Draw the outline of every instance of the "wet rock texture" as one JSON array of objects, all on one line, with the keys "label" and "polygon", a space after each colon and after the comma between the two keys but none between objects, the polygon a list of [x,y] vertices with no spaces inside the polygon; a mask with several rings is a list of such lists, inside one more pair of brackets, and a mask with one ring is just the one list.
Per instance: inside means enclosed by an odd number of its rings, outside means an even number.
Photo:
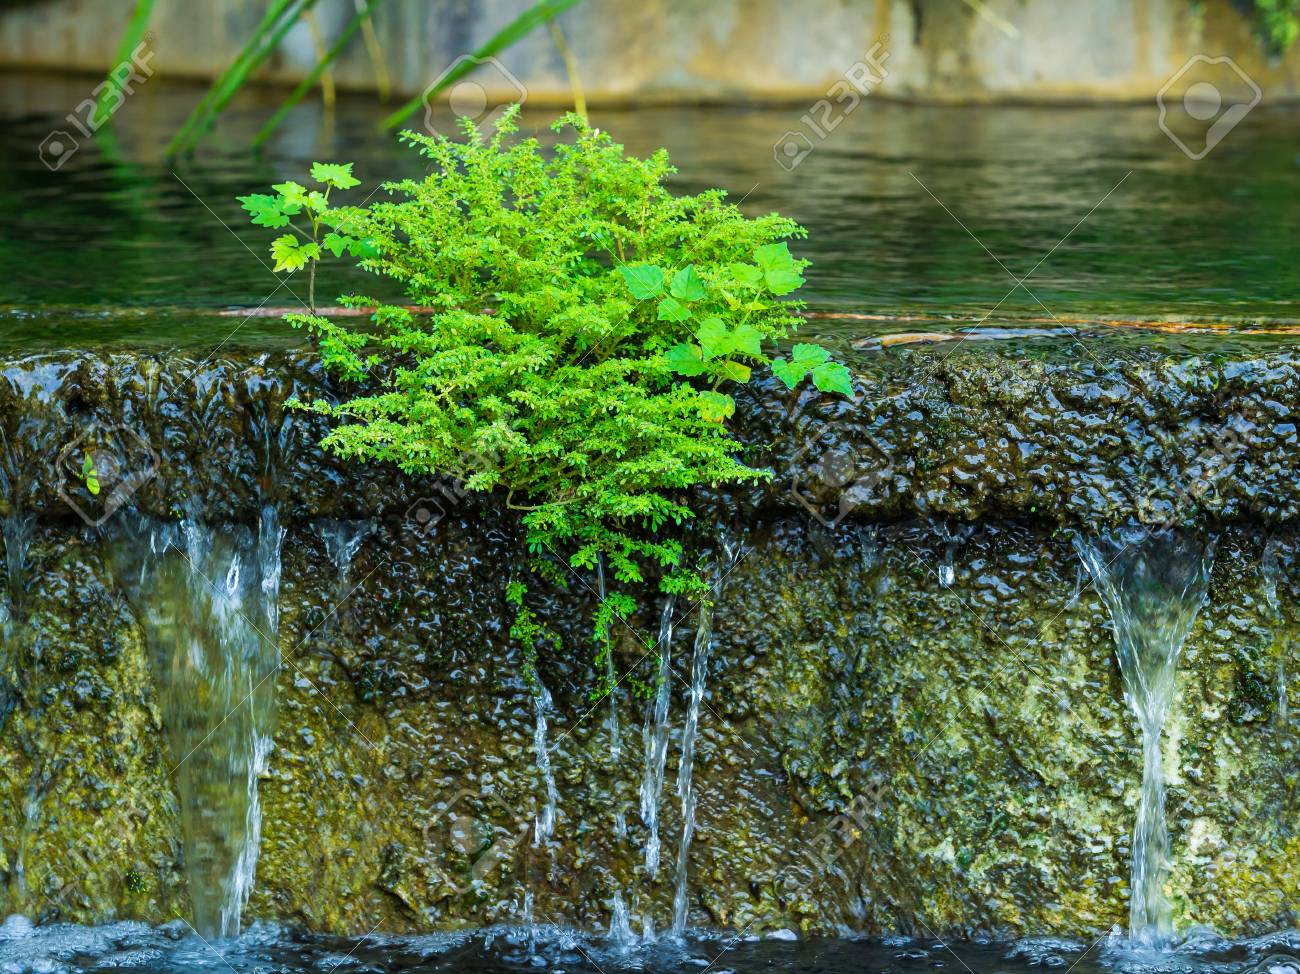
[{"label": "wet rock texture", "polygon": [[[755,930],[1098,933],[1127,917],[1128,850],[1141,773],[1137,726],[1123,699],[1106,611],[1078,564],[1068,534],[1134,512],[1176,511],[1221,536],[1209,595],[1183,651],[1175,707],[1165,733],[1176,919],[1237,933],[1294,923],[1297,819],[1296,538],[1285,525],[1300,495],[1285,455],[1298,387],[1290,358],[1237,363],[1128,364],[1111,380],[1080,366],[945,364],[890,397],[845,404],[759,399],[745,405],[747,441],[782,472],[769,487],[728,499],[728,527],[746,546],[720,597],[694,771],[700,800],[688,880],[691,924]],[[202,505],[208,523],[252,522],[261,503],[279,504],[289,528],[282,549],[276,742],[261,784],[262,848],[248,917],[279,917],[325,931],[422,930],[520,919],[530,891],[534,919],[604,928],[618,892],[637,927],[670,922],[680,807],[674,792],[697,612],[678,604],[671,673],[673,730],[661,806],[665,861],[653,881],[644,873],[639,795],[645,705],[626,678],[616,692],[623,747],[614,753],[587,636],[595,580],[574,575],[540,607],[567,647],[538,661],[554,700],[548,736],[560,799],[554,839],[534,845],[533,823],[546,793],[533,750],[533,696],[509,636],[504,588],[520,561],[516,528],[486,506],[455,503],[434,484],[403,485],[386,470],[343,470],[310,447],[317,432],[301,416],[286,425],[282,397],[315,382],[308,362],[207,362],[190,381],[176,363],[106,358],[11,362],[0,388],[10,559],[2,658],[0,909],[49,919],[172,918],[189,910],[174,776],[143,627],[101,535],[75,516],[50,485],[57,452],[78,423],[129,420],[157,447],[161,472],[131,502],[154,516],[175,517]],[[660,602],[647,596],[640,614],[612,633],[618,673],[653,682]],[[1229,471],[1194,495],[1173,486],[1228,423],[1238,430]],[[343,575],[311,524],[324,515],[375,523]],[[405,514],[424,493],[446,500],[447,516],[417,522]],[[36,514],[27,539],[13,519]],[[822,458],[852,457],[849,474]],[[866,465],[864,443],[886,458]]]}]

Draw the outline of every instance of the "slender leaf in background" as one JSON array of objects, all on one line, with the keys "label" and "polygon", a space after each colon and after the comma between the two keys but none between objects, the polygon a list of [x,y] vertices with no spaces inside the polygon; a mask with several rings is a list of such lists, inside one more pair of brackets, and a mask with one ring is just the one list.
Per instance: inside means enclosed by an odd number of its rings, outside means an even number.
[{"label": "slender leaf in background", "polygon": [[249,76],[276,48],[301,15],[315,5],[316,0],[275,0],[253,36],[229,67],[214,83],[168,147],[167,154],[172,155],[191,148],[211,126],[216,117],[243,85]]},{"label": "slender leaf in background", "polygon": [[346,46],[365,20],[376,9],[381,6],[384,0],[369,0],[364,11],[355,16],[310,73],[306,76],[284,101],[253,139],[253,146],[261,145],[279,125],[291,109],[313,88],[317,81]]},{"label": "slender leaf in background", "polygon": [[[314,10],[304,13],[303,18],[309,27],[318,63],[325,63],[327,52],[323,33],[318,18]],[[330,70],[326,69],[319,74],[323,104],[327,110],[332,110],[335,106],[337,100],[333,74]]]},{"label": "slender leaf in background", "polygon": [[94,122],[98,125],[103,125],[111,117],[113,97],[120,84],[114,76],[118,65],[132,58],[134,51],[140,43],[147,29],[154,5],[155,0],[136,0],[135,6],[124,33],[106,81],[110,87],[100,94],[94,113]]},{"label": "slender leaf in background", "polygon": [[371,18],[365,11],[365,0],[354,0],[356,12],[364,17],[362,24],[363,39],[374,71],[377,91],[382,102],[386,102],[391,96],[391,82],[384,59],[384,54]]},{"label": "slender leaf in background", "polygon": [[576,61],[568,44],[564,34],[558,23],[553,20],[547,24],[558,52],[564,64],[573,96],[575,113],[585,119],[587,115],[585,96],[578,73]]},{"label": "slender leaf in background", "polygon": [[542,0],[528,9],[440,79],[437,85],[426,90],[403,105],[380,123],[381,130],[389,130],[399,125],[422,106],[427,98],[437,94],[454,84],[474,69],[478,61],[491,57],[519,41],[537,27],[547,22],[577,4],[582,0]]}]

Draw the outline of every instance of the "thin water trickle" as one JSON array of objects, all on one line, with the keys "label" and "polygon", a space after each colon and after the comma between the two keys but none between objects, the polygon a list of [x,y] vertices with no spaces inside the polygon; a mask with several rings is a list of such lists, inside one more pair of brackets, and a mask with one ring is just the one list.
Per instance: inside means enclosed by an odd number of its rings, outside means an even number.
[{"label": "thin water trickle", "polygon": [[709,661],[713,640],[714,602],[720,598],[725,578],[739,557],[739,549],[723,541],[724,561],[713,566],[714,576],[710,589],[710,597],[701,602],[693,651],[691,680],[686,719],[683,729],[681,755],[676,793],[681,801],[683,826],[676,864],[673,927],[673,935],[680,939],[685,932],[688,915],[688,872],[689,852],[695,829],[697,794],[693,778],[694,757],[700,712],[706,688]]},{"label": "thin water trickle", "polygon": [[643,733],[644,755],[644,769],[640,792],[641,816],[647,832],[644,851],[647,874],[652,880],[656,877],[660,859],[659,810],[663,788],[668,740],[670,728],[668,718],[671,693],[671,659],[675,597],[668,595],[662,612],[657,645],[659,660],[654,697],[648,706]]},{"label": "thin water trickle", "polygon": [[1142,738],[1143,776],[1132,850],[1130,906],[1130,938],[1147,947],[1167,947],[1173,936],[1171,907],[1164,887],[1171,867],[1165,803],[1166,787],[1161,748],[1164,723],[1173,700],[1178,656],[1206,594],[1214,555],[1214,541],[1171,530],[1152,532],[1133,526],[1092,539],[1075,538],[1076,547],[1110,613],[1126,700],[1138,719]]},{"label": "thin water trickle", "polygon": [[111,551],[143,624],[160,698],[181,805],[182,837],[195,927],[206,936],[233,937],[240,933],[241,915],[254,885],[261,835],[260,777],[266,772],[273,745],[275,714],[274,677],[280,663],[278,643],[278,603],[281,547],[284,534],[273,507],[264,509],[256,535],[241,525],[217,529],[192,516],[178,524],[126,519]]},{"label": "thin water trickle", "polygon": [[621,893],[616,891],[613,895],[609,936],[611,943],[617,947],[627,947],[635,943],[636,937],[631,926],[628,910]]},{"label": "thin water trickle", "polygon": [[547,737],[548,726],[547,717],[553,706],[551,694],[542,681],[539,674],[534,674],[535,684],[533,691],[533,699],[535,714],[534,749],[537,768],[543,780],[545,796],[544,804],[535,821],[534,846],[541,846],[553,836],[557,816],[558,792],[550,758]]}]

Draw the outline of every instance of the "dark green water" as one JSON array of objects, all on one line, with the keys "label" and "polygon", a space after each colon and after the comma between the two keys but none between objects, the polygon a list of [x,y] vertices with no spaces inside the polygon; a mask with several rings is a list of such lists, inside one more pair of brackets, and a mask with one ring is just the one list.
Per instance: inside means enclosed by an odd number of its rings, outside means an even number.
[{"label": "dark green water", "polygon": [[[1154,106],[1078,109],[916,107],[868,100],[790,172],[774,161],[773,144],[798,124],[798,110],[664,109],[594,113],[593,119],[640,154],[666,144],[680,169],[683,190],[723,185],[752,213],[778,209],[804,222],[812,236],[798,248],[815,261],[805,293],[812,309],[913,314],[937,320],[901,323],[819,322],[817,331],[851,339],[880,332],[942,330],[948,315],[999,325],[1024,319],[1130,318],[1244,323],[1300,319],[1300,164],[1295,137],[1297,109],[1257,109],[1204,161],[1186,159],[1156,126]],[[152,346],[281,345],[297,341],[275,318],[214,317],[213,310],[296,306],[306,282],[274,275],[263,262],[271,234],[247,225],[235,196],[301,173],[313,159],[354,160],[366,194],[382,179],[420,173],[420,159],[372,128],[382,109],[368,98],[345,99],[333,120],[316,104],[302,105],[261,155],[246,151],[247,139],[267,113],[266,95],[250,95],[196,156],[167,165],[161,152],[199,92],[159,81],[145,87],[118,112],[111,139],[84,140],[56,172],[43,166],[37,147],[85,94],[87,80],[8,75],[0,89],[0,249],[6,272],[0,280],[0,340],[8,349],[110,343]],[[332,275],[320,284],[323,295],[374,282],[366,274]],[[544,126],[553,113],[539,110],[526,115],[528,125]],[[1056,246],[1021,289],[1012,287]]]}]

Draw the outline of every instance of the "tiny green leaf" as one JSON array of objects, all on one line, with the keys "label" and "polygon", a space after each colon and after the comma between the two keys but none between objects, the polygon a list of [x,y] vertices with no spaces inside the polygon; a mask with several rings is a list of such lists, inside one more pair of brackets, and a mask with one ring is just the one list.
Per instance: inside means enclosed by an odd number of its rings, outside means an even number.
[{"label": "tiny green leaf", "polygon": [[688,265],[676,273],[672,280],[670,290],[671,295],[681,301],[695,301],[704,298],[706,294],[704,284],[697,274],[693,265]]},{"label": "tiny green leaf", "polygon": [[314,180],[338,189],[343,190],[360,185],[360,180],[356,179],[352,174],[353,163],[340,164],[320,163],[313,163],[311,170],[311,175]]},{"label": "tiny green leaf", "polygon": [[678,322],[688,320],[691,316],[691,311],[682,304],[672,297],[665,297],[659,304],[657,318],[661,321],[669,321]]},{"label": "tiny green leaf", "polygon": [[811,372],[814,384],[819,391],[830,393],[835,392],[847,396],[853,396],[853,390],[851,374],[847,367],[841,364],[829,361],[817,366]]},{"label": "tiny green leaf", "polygon": [[621,265],[619,270],[625,280],[632,295],[639,300],[643,300],[655,297],[661,294],[664,288],[664,274],[662,269],[656,266],[647,264]]}]

